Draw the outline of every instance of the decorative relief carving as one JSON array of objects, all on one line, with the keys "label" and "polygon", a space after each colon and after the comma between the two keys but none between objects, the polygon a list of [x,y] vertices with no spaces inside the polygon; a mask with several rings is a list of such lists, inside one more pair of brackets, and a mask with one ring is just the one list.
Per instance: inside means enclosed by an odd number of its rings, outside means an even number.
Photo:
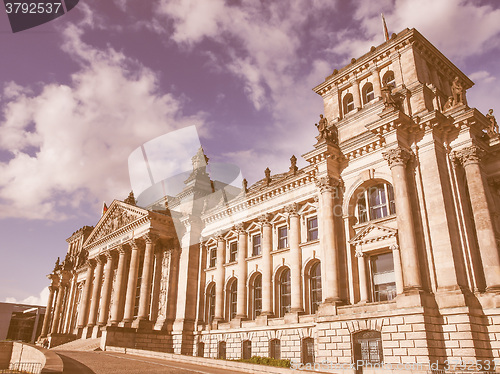
[{"label": "decorative relief carving", "polygon": [[287,205],[284,209],[286,213],[287,213],[290,215],[297,216],[298,214],[299,206],[297,203],[294,203]]},{"label": "decorative relief carving", "polygon": [[271,216],[269,213],[267,213],[259,216],[258,219],[261,225],[263,225],[267,226],[271,225],[271,221],[270,223],[272,217]]},{"label": "decorative relief carving", "polygon": [[317,186],[321,193],[326,192],[333,192],[335,188],[339,186],[339,180],[328,176],[324,176],[326,177],[315,178],[316,187]]},{"label": "decorative relief carving", "polygon": [[101,228],[95,239],[101,238],[117,230],[122,227],[127,225],[137,219],[137,217],[133,215],[121,208],[117,207],[110,213],[105,222]]},{"label": "decorative relief carving", "polygon": [[355,253],[355,257],[360,258],[364,257],[364,252],[363,254],[362,250],[358,249],[356,249]]},{"label": "decorative relief carving", "polygon": [[460,162],[464,167],[470,164],[479,163],[481,159],[484,152],[483,150],[474,145],[460,150],[453,153],[452,158],[455,162]]},{"label": "decorative relief carving", "polygon": [[167,303],[169,284],[170,264],[172,251],[168,251],[164,253],[162,260],[161,275],[160,285],[159,304],[159,317],[165,319],[167,315]]},{"label": "decorative relief carving", "polygon": [[411,153],[408,151],[400,147],[396,147],[398,148],[394,148],[382,153],[383,158],[388,162],[390,168],[393,168],[395,166],[404,166],[409,159],[410,159]]}]

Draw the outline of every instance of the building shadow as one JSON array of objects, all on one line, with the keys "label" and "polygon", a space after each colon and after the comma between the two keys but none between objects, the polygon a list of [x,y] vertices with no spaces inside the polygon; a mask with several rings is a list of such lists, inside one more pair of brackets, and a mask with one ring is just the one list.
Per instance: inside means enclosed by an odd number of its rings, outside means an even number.
[{"label": "building shadow", "polygon": [[66,356],[60,353],[57,353],[61,358],[63,362],[63,374],[95,374],[95,372],[90,369],[90,368],[80,362]]}]

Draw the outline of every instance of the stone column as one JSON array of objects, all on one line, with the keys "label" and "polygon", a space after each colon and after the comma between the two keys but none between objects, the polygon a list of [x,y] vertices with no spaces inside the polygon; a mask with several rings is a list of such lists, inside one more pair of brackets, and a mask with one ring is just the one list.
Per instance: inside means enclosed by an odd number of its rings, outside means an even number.
[{"label": "stone column", "polygon": [[126,293],[124,315],[123,322],[126,324],[131,324],[133,320],[134,314],[136,292],[139,264],[139,248],[134,240],[130,242],[131,248],[131,256]]},{"label": "stone column", "polygon": [[246,261],[248,238],[247,233],[244,229],[243,224],[239,224],[236,228],[238,233],[238,262],[237,275],[238,279],[237,288],[237,318],[246,318],[247,316],[246,302],[247,296],[247,289],[246,285],[247,281],[247,266]]},{"label": "stone column", "polygon": [[66,271],[62,271],[60,275],[59,288],[56,301],[52,323],[51,330],[51,334],[61,333],[59,325],[61,321],[61,316],[63,312],[63,304],[69,280],[70,274]]},{"label": "stone column", "polygon": [[261,240],[262,250],[262,310],[261,315],[265,315],[269,316],[274,314],[272,307],[273,306],[272,299],[273,292],[272,275],[272,257],[271,253],[272,249],[272,226],[270,222],[271,216],[268,214],[265,214],[259,217],[259,219],[262,225],[262,242]]},{"label": "stone column", "polygon": [[149,317],[151,294],[152,279],[153,275],[154,255],[154,251],[155,243],[158,238],[156,235],[149,233],[144,237],[145,241],[145,251],[141,285],[140,290],[140,294],[138,314],[138,320],[148,321]]},{"label": "stone column", "polygon": [[123,316],[124,288],[126,284],[127,280],[126,268],[127,264],[127,250],[122,246],[118,248],[119,254],[118,264],[114,290],[113,304],[111,314],[111,324],[116,325],[122,320]]},{"label": "stone column", "polygon": [[161,288],[162,266],[163,259],[164,253],[164,248],[160,247],[155,249],[154,271],[153,288],[152,292],[151,309],[151,321],[156,321],[158,317],[159,311],[159,305]]},{"label": "stone column", "polygon": [[356,250],[355,255],[357,257],[358,267],[359,278],[360,296],[360,303],[366,303],[368,300],[368,294],[367,279],[366,266],[365,261],[364,254],[360,249]]},{"label": "stone column", "polygon": [[399,294],[403,293],[404,287],[402,267],[400,254],[399,245],[395,244],[393,244],[388,248],[392,250],[393,254],[394,268],[396,283],[396,288],[397,294]]},{"label": "stone column", "polygon": [[404,291],[418,290],[422,290],[421,275],[420,277],[418,254],[414,223],[406,173],[406,163],[410,157],[410,153],[399,147],[384,152],[383,156],[388,162],[392,175],[395,200],[399,242],[402,249],[401,254],[402,259],[404,286]]},{"label": "stone column", "polygon": [[340,182],[329,177],[316,178],[316,185],[320,191],[319,214],[322,224],[318,227],[321,229],[320,234],[321,267],[322,281],[322,291],[323,303],[327,303],[334,304],[340,302],[340,293],[338,277],[338,252],[339,250],[336,235],[336,221],[334,215],[334,190]]},{"label": "stone column", "polygon": [[358,110],[360,109],[362,105],[361,102],[361,98],[359,86],[359,82],[356,80],[355,80],[352,85],[353,89],[353,99],[355,108]]},{"label": "stone column", "polygon": [[381,85],[380,74],[378,70],[374,70],[372,73],[372,79],[374,92],[375,98],[380,97],[381,97]]},{"label": "stone column", "polygon": [[95,260],[97,264],[94,273],[94,284],[92,292],[92,297],[91,301],[89,317],[88,322],[88,326],[95,326],[97,322],[97,317],[98,309],[100,302],[100,295],[102,284],[102,280],[104,263],[103,259],[98,255]]},{"label": "stone column", "polygon": [[298,204],[294,203],[285,207],[285,211],[289,214],[289,225],[290,229],[289,234],[289,243],[291,258],[290,256],[291,272],[291,312],[303,312],[302,291],[302,253],[300,247],[300,218],[298,212]]},{"label": "stone column", "polygon": [[41,337],[46,337],[49,330],[49,325],[51,318],[54,295],[56,288],[53,281],[52,283],[49,287],[49,295],[46,310],[44,317],[43,325],[42,326]]},{"label": "stone column", "polygon": [[496,242],[495,232],[489,207],[482,173],[480,165],[480,161],[482,150],[474,145],[456,152],[456,156],[463,165],[465,172],[477,235],[477,239],[485,276],[487,291],[496,291],[500,290],[500,264],[499,249]]},{"label": "stone column", "polygon": [[94,269],[95,265],[96,265],[94,260],[88,260],[87,263],[87,270],[85,279],[85,283],[82,294],[78,316],[78,323],[77,327],[82,328],[86,326],[88,319],[89,303],[91,288],[92,288]]},{"label": "stone column", "polygon": [[224,270],[223,263],[224,265],[225,247],[225,241],[221,234],[216,237],[217,241],[217,250],[216,273],[216,293],[215,314],[214,319],[216,322],[220,322],[224,320],[224,309],[223,311],[224,303]]},{"label": "stone column", "polygon": [[98,324],[99,326],[103,326],[107,324],[109,313],[109,308],[113,279],[114,257],[109,251],[105,253],[107,259],[104,271],[105,273],[103,286],[101,300],[99,308],[100,310]]}]

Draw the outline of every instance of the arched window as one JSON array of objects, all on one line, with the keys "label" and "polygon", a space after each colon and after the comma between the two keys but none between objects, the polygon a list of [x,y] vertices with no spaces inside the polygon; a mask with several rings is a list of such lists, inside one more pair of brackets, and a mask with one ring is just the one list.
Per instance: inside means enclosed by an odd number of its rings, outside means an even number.
[{"label": "arched window", "polygon": [[347,94],[346,94],[343,100],[344,115],[354,110],[354,102],[353,95],[349,93]]},{"label": "arched window", "polygon": [[389,71],[385,73],[382,80],[383,84],[383,86],[390,86],[395,89],[396,85],[394,73],[393,71]]},{"label": "arched window", "polygon": [[290,311],[291,307],[291,284],[290,271],[287,267],[287,269],[283,270],[280,276],[280,282],[279,286],[280,292],[280,317],[283,317],[286,313]]},{"label": "arched window", "polygon": [[373,100],[374,100],[375,96],[374,95],[374,91],[372,83],[369,82],[364,85],[362,90],[363,104],[366,104]]},{"label": "arched window", "polygon": [[236,315],[237,311],[237,280],[234,280],[231,284],[229,290],[229,320],[233,319]]},{"label": "arched window", "polygon": [[356,206],[356,210],[358,222],[361,223],[385,217],[395,213],[394,193],[391,185],[386,183],[382,183],[365,189],[358,198]]},{"label": "arched window", "polygon": [[215,314],[215,301],[216,297],[215,288],[215,284],[211,284],[213,285],[210,285],[208,290],[207,293],[207,315],[208,323],[210,323],[214,320]]},{"label": "arched window", "polygon": [[311,307],[311,314],[315,314],[317,312],[318,308],[322,301],[322,296],[321,273],[321,267],[319,262],[311,266],[310,275],[310,285]]},{"label": "arched window", "polygon": [[252,356],[252,349],[251,342],[250,340],[246,340],[242,342],[242,358],[245,359],[250,359]]},{"label": "arched window", "polygon": [[278,339],[271,339],[269,343],[269,357],[276,359],[281,359],[281,351],[280,340]]},{"label": "arched window", "polygon": [[257,274],[254,279],[253,286],[252,298],[253,312],[253,317],[255,318],[261,314],[262,310],[262,278],[261,274]]}]

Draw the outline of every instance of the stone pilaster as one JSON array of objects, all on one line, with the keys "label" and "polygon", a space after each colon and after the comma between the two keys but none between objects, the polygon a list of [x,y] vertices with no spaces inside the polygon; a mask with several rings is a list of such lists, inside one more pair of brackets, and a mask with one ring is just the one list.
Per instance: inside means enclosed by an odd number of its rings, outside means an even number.
[{"label": "stone pilaster", "polygon": [[486,283],[487,291],[496,291],[500,290],[500,262],[499,249],[497,245],[493,223],[488,203],[484,181],[480,165],[480,161],[482,153],[481,149],[473,145],[455,153],[456,158],[462,163],[465,171],[467,182],[477,235],[477,240],[479,245]]},{"label": "stone pilaster", "polygon": [[155,248],[154,259],[154,274],[151,304],[151,321],[155,321],[158,319],[159,309],[159,305],[161,288],[162,270],[162,265],[164,253],[164,248],[160,246],[160,247]]},{"label": "stone pilaster", "polygon": [[216,295],[215,310],[215,314],[214,318],[215,322],[220,322],[224,320],[224,314],[223,316],[224,308],[224,267],[225,247],[226,243],[221,234],[216,237],[217,243],[217,249],[216,272]]},{"label": "stone pilaster", "polygon": [[94,272],[94,284],[92,292],[92,297],[90,306],[90,310],[88,322],[88,326],[95,326],[97,322],[97,317],[98,309],[100,302],[100,293],[102,285],[103,270],[104,264],[104,260],[99,256],[95,258],[96,266]]},{"label": "stone pilaster", "polygon": [[290,260],[291,266],[291,311],[299,313],[303,312],[302,291],[302,253],[300,247],[300,218],[298,212],[298,204],[294,203],[285,207],[285,211],[289,216],[289,244],[291,256]]},{"label": "stone pilaster", "polygon": [[272,249],[272,226],[270,222],[270,215],[266,214],[259,217],[262,227],[262,310],[261,315],[265,316],[269,316],[273,315],[272,302],[272,291],[273,287],[272,282],[272,257],[271,253]]},{"label": "stone pilaster", "polygon": [[118,250],[119,254],[117,270],[115,285],[113,291],[114,292],[113,299],[113,304],[111,314],[111,325],[117,325],[121,322],[123,317],[124,301],[124,297],[125,287],[127,280],[126,268],[127,266],[127,251],[124,246],[120,246]]},{"label": "stone pilaster", "polygon": [[96,264],[94,260],[88,260],[87,263],[87,270],[85,279],[85,283],[82,294],[78,316],[78,322],[77,327],[80,329],[87,325],[89,308],[89,304],[91,292],[93,281],[93,277],[94,269]]},{"label": "stone pilaster", "polygon": [[237,287],[237,318],[243,319],[247,317],[246,307],[247,291],[246,285],[247,273],[246,257],[247,253],[247,249],[248,237],[247,233],[244,229],[243,224],[241,224],[236,227],[238,234],[238,263],[237,276],[238,280]]},{"label": "stone pilaster", "polygon": [[358,110],[361,108],[361,99],[359,83],[357,80],[355,80],[352,85],[353,93],[353,99],[355,108]]},{"label": "stone pilaster", "polygon": [[364,253],[360,250],[356,250],[355,255],[357,259],[358,265],[359,280],[360,294],[360,303],[364,303],[368,302],[368,292],[367,277],[365,259]]},{"label": "stone pilaster", "polygon": [[98,326],[103,326],[107,324],[109,313],[109,308],[113,278],[114,258],[112,254],[109,251],[105,253],[106,259],[106,263],[104,271],[104,280],[99,308],[100,310],[98,322]]},{"label": "stone pilaster", "polygon": [[402,293],[403,293],[404,289],[403,274],[400,254],[399,245],[395,244],[393,244],[388,248],[392,250],[393,256],[394,268],[396,283],[396,290],[398,295]]},{"label": "stone pilaster", "polygon": [[372,79],[375,98],[381,97],[381,85],[380,74],[378,70],[374,70],[372,73]]},{"label": "stone pilaster", "polygon": [[421,278],[419,270],[419,263],[417,246],[414,223],[406,173],[406,164],[410,157],[410,153],[399,147],[384,152],[383,156],[388,162],[392,175],[397,216],[398,234],[399,242],[402,249],[401,251],[402,263],[404,270],[403,276],[404,282],[404,291],[421,290],[422,288]]},{"label": "stone pilaster", "polygon": [[320,234],[321,272],[324,282],[322,282],[322,291],[323,303],[328,304],[336,304],[341,302],[338,275],[338,252],[339,250],[336,238],[336,221],[334,215],[334,193],[339,184],[339,180],[334,179],[330,177],[327,176],[316,179],[316,184],[320,193],[319,212],[319,216],[322,222],[320,226]]}]

